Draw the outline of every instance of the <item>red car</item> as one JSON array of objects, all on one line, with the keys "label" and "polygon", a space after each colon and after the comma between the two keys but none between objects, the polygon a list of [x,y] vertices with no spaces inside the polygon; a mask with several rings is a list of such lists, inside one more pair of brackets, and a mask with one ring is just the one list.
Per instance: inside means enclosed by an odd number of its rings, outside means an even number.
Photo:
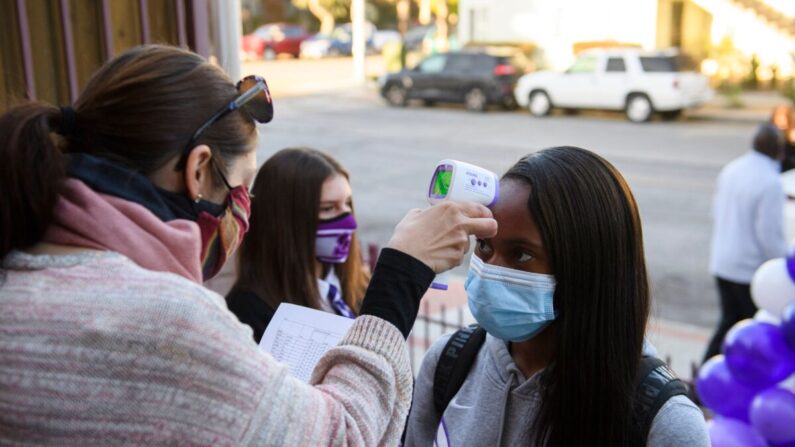
[{"label": "red car", "polygon": [[242,50],[248,58],[255,59],[265,59],[269,60],[274,59],[280,54],[289,54],[294,57],[298,57],[300,53],[300,43],[312,36],[307,33],[305,28],[299,25],[295,25],[280,23],[263,25],[256,29],[253,33],[243,36],[242,41]]}]

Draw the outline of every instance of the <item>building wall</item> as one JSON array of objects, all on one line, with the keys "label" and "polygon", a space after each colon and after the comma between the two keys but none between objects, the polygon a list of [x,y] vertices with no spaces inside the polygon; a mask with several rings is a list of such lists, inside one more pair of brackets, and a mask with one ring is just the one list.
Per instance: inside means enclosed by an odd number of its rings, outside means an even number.
[{"label": "building wall", "polygon": [[761,0],[766,4],[779,11],[791,18],[795,19],[795,1],[789,0]]},{"label": "building wall", "polygon": [[655,43],[656,4],[648,1],[630,0],[604,0],[589,2],[577,0],[501,0],[497,2],[486,0],[459,0],[459,35],[463,42],[512,42],[533,43],[543,50],[545,58],[553,68],[563,69],[573,61],[575,43],[599,41],[611,41],[637,45],[646,48],[653,48]]},{"label": "building wall", "polygon": [[[579,0],[460,0],[459,36],[462,42],[495,43],[532,43],[541,48],[551,68],[563,69],[573,60],[575,43],[598,41],[611,41],[638,45],[647,49],[677,46],[699,60],[711,57],[716,47],[728,37],[739,52],[749,58],[756,54],[763,68],[776,66],[780,77],[790,76],[793,71],[793,54],[795,50],[795,35],[766,20],[757,13],[734,0],[606,0],[586,2]],[[763,0],[768,4],[785,14],[795,15],[795,0]],[[678,21],[673,20],[675,8],[681,9]]]},{"label": "building wall", "polygon": [[690,0],[710,12],[713,16],[713,22],[710,39],[713,47],[717,47],[725,39],[729,39],[736,49],[747,58],[757,56],[762,67],[762,79],[764,75],[772,66],[778,67],[779,76],[786,77],[793,76],[793,54],[795,54],[795,34],[791,34],[780,28],[771,24],[752,10],[741,6],[738,2],[726,0]]},{"label": "building wall", "polygon": [[656,47],[661,48],[667,48],[674,47],[679,48],[699,62],[709,57],[711,45],[711,33],[713,17],[711,13],[690,0],[658,0],[658,8],[656,38]]},{"label": "building wall", "polygon": [[67,104],[73,101],[94,72],[105,61],[128,48],[145,43],[160,43],[178,45],[190,48],[205,56],[211,56],[212,29],[209,25],[209,1],[227,5],[227,0],[69,0],[63,2],[52,0],[0,0],[0,112],[27,99],[38,99],[54,104]]}]

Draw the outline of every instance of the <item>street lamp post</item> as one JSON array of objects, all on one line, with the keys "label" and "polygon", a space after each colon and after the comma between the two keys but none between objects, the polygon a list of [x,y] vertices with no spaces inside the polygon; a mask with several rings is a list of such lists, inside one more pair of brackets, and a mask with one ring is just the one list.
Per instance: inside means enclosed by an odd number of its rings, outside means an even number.
[{"label": "street lamp post", "polygon": [[232,0],[217,5],[211,16],[212,25],[216,34],[216,53],[219,65],[225,70],[231,79],[238,79],[241,77],[240,54],[240,41],[242,33],[241,6],[240,0]]},{"label": "street lamp post", "polygon": [[352,52],[353,60],[354,80],[358,83],[364,83],[366,79],[365,57],[366,53],[365,6],[365,0],[352,0],[351,6],[352,24]]}]

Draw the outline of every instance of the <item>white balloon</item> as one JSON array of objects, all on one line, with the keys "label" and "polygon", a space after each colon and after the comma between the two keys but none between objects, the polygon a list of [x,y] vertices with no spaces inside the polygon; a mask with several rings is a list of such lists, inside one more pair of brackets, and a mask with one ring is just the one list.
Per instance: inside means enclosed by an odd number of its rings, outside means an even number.
[{"label": "white balloon", "polygon": [[755,315],[753,320],[764,323],[769,323],[778,326],[781,324],[781,318],[778,316],[771,313],[764,309],[759,309]]},{"label": "white balloon", "polygon": [[780,388],[788,389],[789,390],[795,392],[795,373],[788,378],[776,385]]},{"label": "white balloon", "polygon": [[779,258],[766,261],[755,273],[751,285],[751,292],[753,300],[760,309],[763,309],[778,317],[782,315],[783,311],[789,303],[795,300],[795,282],[790,278],[784,258]]}]

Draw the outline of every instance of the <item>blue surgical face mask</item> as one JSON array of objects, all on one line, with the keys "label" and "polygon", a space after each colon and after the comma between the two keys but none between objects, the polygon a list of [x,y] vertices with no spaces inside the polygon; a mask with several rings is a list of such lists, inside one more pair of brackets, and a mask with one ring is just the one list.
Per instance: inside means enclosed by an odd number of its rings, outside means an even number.
[{"label": "blue surgical face mask", "polygon": [[557,318],[552,304],[556,283],[553,275],[531,273],[487,264],[473,254],[470,263],[470,269],[465,285],[468,298],[469,309],[480,326],[493,336],[506,341],[516,342],[527,341],[539,333]]}]

